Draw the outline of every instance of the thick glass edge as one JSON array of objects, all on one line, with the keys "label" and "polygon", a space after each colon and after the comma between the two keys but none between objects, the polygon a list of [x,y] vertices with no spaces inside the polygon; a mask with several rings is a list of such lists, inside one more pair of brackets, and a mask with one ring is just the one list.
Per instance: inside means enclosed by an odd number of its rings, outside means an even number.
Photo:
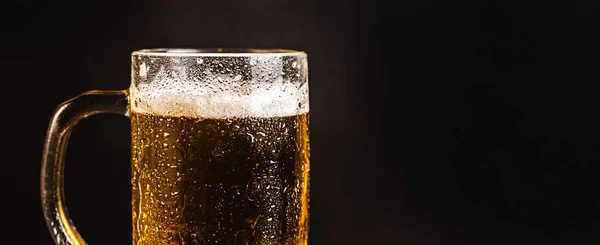
[{"label": "thick glass edge", "polygon": [[287,56],[306,57],[306,53],[304,51],[288,49],[270,49],[248,48],[154,48],[152,49],[141,49],[132,52],[132,56],[146,56],[169,57],[242,57],[265,56]]}]

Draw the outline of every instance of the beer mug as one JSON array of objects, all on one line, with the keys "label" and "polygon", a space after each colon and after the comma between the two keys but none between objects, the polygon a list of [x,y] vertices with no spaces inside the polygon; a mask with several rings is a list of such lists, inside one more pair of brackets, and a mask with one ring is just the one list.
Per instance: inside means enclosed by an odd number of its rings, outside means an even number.
[{"label": "beer mug", "polygon": [[68,139],[75,124],[83,118],[100,113],[113,113],[128,116],[131,120],[132,217],[133,243],[139,245],[162,244],[307,244],[309,210],[309,109],[307,57],[305,52],[290,50],[228,49],[151,49],[132,52],[130,89],[119,91],[89,91],[61,104],[51,118],[43,154],[41,180],[41,194],[45,221],[56,244],[86,244],[68,216],[63,189],[63,171]]}]

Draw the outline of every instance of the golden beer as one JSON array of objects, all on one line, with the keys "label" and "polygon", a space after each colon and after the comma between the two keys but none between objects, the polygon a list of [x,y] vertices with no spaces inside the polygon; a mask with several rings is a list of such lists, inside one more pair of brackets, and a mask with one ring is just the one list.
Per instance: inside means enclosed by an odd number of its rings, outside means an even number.
[{"label": "golden beer", "polygon": [[130,115],[132,131],[133,243],[140,245],[179,244],[307,244],[308,236],[309,176],[309,150],[308,113],[290,116],[211,118],[163,115],[132,111]]}]

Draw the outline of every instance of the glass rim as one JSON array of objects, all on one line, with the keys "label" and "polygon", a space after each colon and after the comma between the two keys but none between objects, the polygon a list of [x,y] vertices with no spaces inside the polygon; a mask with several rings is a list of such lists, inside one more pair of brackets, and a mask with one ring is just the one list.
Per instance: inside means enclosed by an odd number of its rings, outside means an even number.
[{"label": "glass rim", "polygon": [[175,57],[241,57],[264,56],[306,56],[306,53],[300,50],[286,49],[258,48],[152,48],[150,49],[141,49],[132,52],[132,56],[152,56]]}]

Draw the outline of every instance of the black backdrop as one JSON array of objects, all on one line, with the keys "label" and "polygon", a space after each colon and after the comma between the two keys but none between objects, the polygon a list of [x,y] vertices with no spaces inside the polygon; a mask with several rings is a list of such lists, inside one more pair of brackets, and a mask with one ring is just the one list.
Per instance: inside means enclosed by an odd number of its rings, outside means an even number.
[{"label": "black backdrop", "polygon": [[[592,244],[600,241],[598,177],[600,173],[600,106],[599,39],[600,5],[597,1],[524,0],[520,1],[433,0],[383,1],[310,0],[296,1],[264,0],[231,1],[40,1],[27,0],[2,4],[2,56],[3,154],[0,170],[3,244],[52,244],[43,220],[39,198],[39,169],[45,133],[51,114],[59,103],[89,89],[124,89],[129,85],[130,53],[135,49],[161,47],[249,47],[302,49],[309,54],[311,101],[312,172],[310,244]],[[130,206],[129,125],[126,117],[99,115],[83,121],[74,130],[67,157],[66,192],[70,214],[89,244],[129,244],[131,240]]]}]

